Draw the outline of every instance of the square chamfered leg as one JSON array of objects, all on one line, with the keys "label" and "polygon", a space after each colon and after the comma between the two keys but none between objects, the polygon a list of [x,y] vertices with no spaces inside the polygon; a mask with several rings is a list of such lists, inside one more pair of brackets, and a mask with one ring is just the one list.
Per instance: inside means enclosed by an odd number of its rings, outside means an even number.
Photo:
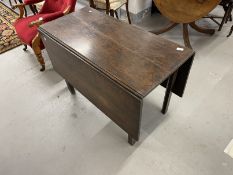
[{"label": "square chamfered leg", "polygon": [[133,146],[136,142],[136,141],[132,136],[128,135],[128,143]]},{"label": "square chamfered leg", "polygon": [[72,95],[75,95],[75,89],[66,79],[65,81],[67,85],[68,89]]},{"label": "square chamfered leg", "polygon": [[167,114],[165,113],[167,112],[170,101],[172,95],[172,91],[174,84],[175,83],[178,71],[177,71],[173,73],[168,79],[166,90],[164,99],[163,104],[163,106],[161,111],[163,114]]}]

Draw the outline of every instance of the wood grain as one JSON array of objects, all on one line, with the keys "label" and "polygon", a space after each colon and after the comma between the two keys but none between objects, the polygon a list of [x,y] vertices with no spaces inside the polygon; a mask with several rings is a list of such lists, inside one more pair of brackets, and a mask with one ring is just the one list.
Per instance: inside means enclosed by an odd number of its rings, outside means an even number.
[{"label": "wood grain", "polygon": [[119,21],[100,13],[88,7],[77,12],[61,18],[43,26],[42,28],[50,33],[54,37],[68,46],[101,71],[107,74],[115,81],[116,81],[136,95],[144,98],[148,93],[161,83],[172,73],[195,53],[190,49],[186,48],[185,47],[183,53],[176,50],[177,47],[184,47],[142,30],[138,28]]},{"label": "wood grain", "polygon": [[209,14],[221,1],[222,0],[154,0],[155,3],[158,8],[163,15],[173,22],[178,23],[188,23],[193,22]]},{"label": "wood grain", "polygon": [[[55,71],[59,73],[64,78],[71,93],[75,95],[75,88],[119,126],[128,133],[128,142],[132,145],[139,140],[140,132],[141,116],[144,97],[157,86],[161,84],[167,88],[165,99],[163,105],[163,113],[167,111],[172,91],[182,96],[184,91],[193,59],[194,53],[191,49],[183,47],[138,28],[116,20],[93,9],[86,7],[86,8],[41,26],[39,30],[41,37],[50,58]],[[183,51],[178,51],[177,47],[183,48]],[[175,74],[176,78],[172,78]]]}]

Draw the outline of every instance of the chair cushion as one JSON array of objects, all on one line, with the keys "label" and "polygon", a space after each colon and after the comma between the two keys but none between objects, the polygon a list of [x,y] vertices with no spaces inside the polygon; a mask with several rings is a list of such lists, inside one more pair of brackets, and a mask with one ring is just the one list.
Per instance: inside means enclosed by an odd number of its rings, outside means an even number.
[{"label": "chair cushion", "polygon": [[32,41],[37,34],[38,33],[37,28],[37,26],[30,27],[28,26],[31,22],[39,19],[39,18],[44,16],[44,14],[39,14],[25,18],[20,19],[16,21],[14,25],[19,38],[20,38],[22,42],[26,44],[31,46],[32,45]]},{"label": "chair cushion", "polygon": [[[109,0],[110,4],[110,9],[115,10],[116,10],[126,3],[128,1],[126,0]],[[97,8],[100,9],[106,9],[106,0],[94,0],[94,2]]]}]

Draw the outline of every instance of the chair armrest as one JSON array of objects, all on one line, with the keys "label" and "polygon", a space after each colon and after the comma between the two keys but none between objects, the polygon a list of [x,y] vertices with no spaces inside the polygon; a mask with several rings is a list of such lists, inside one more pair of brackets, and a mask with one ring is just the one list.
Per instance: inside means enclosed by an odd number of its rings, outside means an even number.
[{"label": "chair armrest", "polygon": [[64,14],[62,11],[58,11],[58,12],[51,13],[43,16],[43,20],[44,22],[48,22],[58,18],[65,15]]},{"label": "chair armrest", "polygon": [[44,23],[43,18],[41,16],[38,20],[34,21],[29,24],[29,27],[37,26],[37,27]]},{"label": "chair armrest", "polygon": [[44,23],[51,21],[65,15],[62,11],[57,11],[59,12],[52,13],[45,15],[42,17],[41,17],[37,20],[36,21],[32,21],[29,25],[29,27],[38,26],[39,26]]}]

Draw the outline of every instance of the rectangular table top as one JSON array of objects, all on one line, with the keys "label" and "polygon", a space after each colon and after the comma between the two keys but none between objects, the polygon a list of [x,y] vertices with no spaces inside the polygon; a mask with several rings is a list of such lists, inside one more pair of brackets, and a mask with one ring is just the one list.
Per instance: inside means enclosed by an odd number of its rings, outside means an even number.
[{"label": "rectangular table top", "polygon": [[[39,30],[47,33],[51,37],[75,54],[79,56],[83,61],[87,62],[103,73],[117,83],[128,90],[135,95],[141,98],[145,97],[152,90],[159,85],[195,53],[192,50],[176,44],[161,37],[115,19],[91,8],[86,7],[82,9],[41,26]],[[182,51],[177,50],[178,47],[185,49]]]}]

